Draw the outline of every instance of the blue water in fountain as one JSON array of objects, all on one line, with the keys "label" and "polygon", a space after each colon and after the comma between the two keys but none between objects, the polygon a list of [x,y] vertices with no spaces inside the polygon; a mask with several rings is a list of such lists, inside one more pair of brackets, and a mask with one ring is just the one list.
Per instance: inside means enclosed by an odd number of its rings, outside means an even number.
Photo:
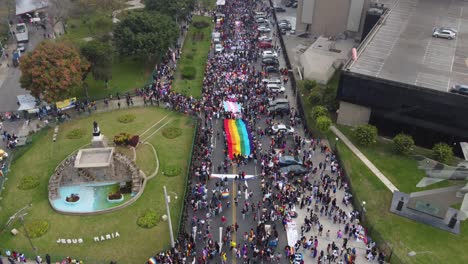
[{"label": "blue water in fountain", "polygon": [[[63,186],[59,187],[60,198],[52,201],[53,206],[60,211],[69,212],[82,213],[93,212],[113,207],[119,205],[124,202],[118,203],[108,203],[107,198],[108,194],[119,190],[119,184],[114,182],[108,182],[104,183],[97,183],[77,185]],[[65,199],[71,196],[71,194],[77,194],[80,198],[78,202],[74,203],[67,203]],[[124,198],[128,198],[126,194]]]}]

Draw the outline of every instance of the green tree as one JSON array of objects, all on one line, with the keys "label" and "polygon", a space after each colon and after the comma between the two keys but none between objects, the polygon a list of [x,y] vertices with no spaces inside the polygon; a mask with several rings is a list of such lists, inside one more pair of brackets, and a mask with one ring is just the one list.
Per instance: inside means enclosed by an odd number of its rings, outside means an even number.
[{"label": "green tree", "polygon": [[194,6],[195,0],[173,0],[169,1],[165,0],[144,0],[145,8],[150,11],[156,11],[174,18],[182,18],[186,16],[190,13]]},{"label": "green tree", "polygon": [[368,146],[376,142],[377,134],[378,134],[377,129],[375,126],[366,124],[368,125],[363,125],[358,127],[355,131],[355,136],[359,144],[363,146]]},{"label": "green tree", "polygon": [[434,147],[433,146],[432,151],[435,161],[436,160],[443,163],[449,163],[453,158],[453,148],[447,144],[443,142],[442,142],[435,144]]},{"label": "green tree", "polygon": [[92,74],[95,80],[99,80],[106,81],[112,78],[112,73],[113,50],[111,45],[109,43],[96,40],[92,40],[83,44],[80,50],[82,55],[90,62],[90,66],[89,70]]},{"label": "green tree", "polygon": [[323,95],[321,90],[319,89],[313,89],[309,94],[308,99],[311,104],[315,106],[316,105],[321,105],[323,100]]},{"label": "green tree", "polygon": [[331,111],[335,111],[337,108],[338,110],[338,100],[336,99],[337,95],[337,87],[332,87],[334,86],[327,85],[323,91],[323,104]]},{"label": "green tree", "polygon": [[317,82],[314,80],[304,80],[303,82],[303,86],[307,91],[311,91],[317,86]]},{"label": "green tree", "polygon": [[169,16],[156,13],[139,12],[135,13],[132,13],[117,25],[113,35],[117,50],[122,55],[133,55],[150,58],[162,56],[170,46],[175,43],[179,33],[176,25]]},{"label": "green tree", "polygon": [[85,59],[80,57],[78,50],[73,46],[66,42],[59,42],[43,41],[33,51],[25,54],[21,59],[20,66],[21,74],[20,82],[22,87],[31,92],[31,94],[37,98],[42,98],[50,103],[69,97],[75,88],[79,88],[82,84],[82,80],[84,73],[88,71],[89,64]]},{"label": "green tree", "polygon": [[327,116],[328,114],[328,113],[327,109],[323,106],[317,105],[312,108],[312,116],[314,120],[316,120],[321,116]]},{"label": "green tree", "polygon": [[414,146],[414,142],[413,138],[409,135],[402,133],[400,133],[394,137],[393,140],[393,144],[394,150],[398,153],[405,154],[409,154],[412,149]]},{"label": "green tree", "polygon": [[330,118],[326,116],[319,116],[316,121],[316,126],[318,130],[322,132],[326,132],[328,131],[330,126],[331,126],[332,122]]}]

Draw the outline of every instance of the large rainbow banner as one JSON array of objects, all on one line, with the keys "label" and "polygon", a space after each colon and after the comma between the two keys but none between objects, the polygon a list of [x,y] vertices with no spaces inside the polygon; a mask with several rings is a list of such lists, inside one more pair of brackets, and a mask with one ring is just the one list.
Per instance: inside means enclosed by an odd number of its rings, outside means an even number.
[{"label": "large rainbow banner", "polygon": [[224,127],[227,141],[228,149],[228,154],[231,160],[236,155],[242,154],[240,155],[246,156],[250,155],[251,151],[253,147],[252,141],[252,137],[250,131],[243,120],[239,119],[235,120],[233,119],[224,119]]}]

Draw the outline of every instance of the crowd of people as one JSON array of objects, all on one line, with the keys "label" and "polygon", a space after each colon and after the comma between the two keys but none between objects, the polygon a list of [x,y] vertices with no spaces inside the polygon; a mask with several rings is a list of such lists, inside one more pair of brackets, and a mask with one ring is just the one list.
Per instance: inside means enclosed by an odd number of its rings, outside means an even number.
[{"label": "crowd of people", "polygon": [[[375,243],[368,238],[364,227],[359,223],[360,213],[351,208],[352,198],[338,160],[328,146],[319,138],[295,132],[271,134],[268,128],[280,122],[299,129],[302,124],[298,111],[291,106],[287,112],[268,112],[268,105],[271,100],[287,96],[268,89],[265,80],[271,77],[265,71],[265,67],[256,64],[263,51],[257,45],[259,34],[254,18],[255,12],[264,12],[271,20],[271,9],[265,2],[253,0],[230,0],[216,11],[224,14],[216,28],[220,33],[224,50],[209,56],[205,70],[202,99],[197,99],[172,90],[173,75],[176,65],[173,57],[179,58],[180,50],[169,51],[154,72],[152,85],[136,90],[136,95],[141,96],[145,106],[161,105],[179,112],[200,117],[200,125],[196,135],[191,169],[190,190],[186,203],[185,224],[172,248],[155,254],[147,263],[192,263],[203,264],[212,261],[226,263],[228,259],[236,258],[243,263],[262,261],[282,263],[304,263],[304,257],[298,258],[298,254],[308,255],[320,264],[329,263],[356,263],[357,255],[362,253],[370,261],[383,262],[385,256],[377,251]],[[249,155],[236,155],[233,159],[229,159],[226,136],[223,130],[214,125],[215,121],[226,117],[242,118],[252,132],[252,148]],[[284,156],[293,156],[307,168],[307,173],[300,177],[293,177],[281,172],[280,158]],[[295,243],[279,248],[281,232],[287,233],[292,222],[300,222],[299,238]],[[259,190],[250,187],[245,179],[247,169],[253,165],[259,168],[258,176],[253,180],[260,181]],[[235,101],[242,106],[242,115],[232,115],[222,107],[225,100]],[[134,105],[131,94],[117,94],[106,99],[103,105],[108,106],[110,100],[117,100],[120,109],[120,99],[125,100],[127,106]],[[96,110],[96,102],[77,102],[75,109],[78,113]],[[223,228],[222,243],[218,243],[214,235],[214,220],[220,220]],[[218,140],[224,151],[221,159],[212,157],[215,150],[213,138]],[[216,172],[225,174],[238,170],[238,174],[234,179],[209,177]],[[241,216],[238,220],[227,219],[225,212],[233,207]],[[280,69],[278,78],[286,85],[288,70]],[[351,245],[350,240],[363,242],[364,251]],[[338,231],[332,234],[330,230],[325,228],[325,222],[338,227]],[[300,211],[304,211],[305,219],[299,219]],[[337,192],[344,193],[339,200]]]},{"label": "crowd of people", "polygon": [[[257,67],[256,62],[262,51],[255,45],[259,36],[253,17],[256,10],[269,14],[270,10],[265,4],[258,1],[233,1],[226,2],[223,11],[225,16],[217,28],[221,35],[224,51],[215,54],[208,59],[203,84],[203,96],[201,101],[175,93],[171,91],[171,75],[174,69],[166,65],[160,66],[154,84],[143,91],[145,98],[150,104],[163,102],[181,112],[199,114],[203,122],[197,134],[193,162],[190,194],[188,198],[190,225],[180,237],[175,248],[154,256],[163,263],[185,263],[193,259],[194,263],[207,263],[214,259],[224,264],[230,258],[237,258],[244,263],[252,263],[256,261],[290,261],[296,263],[304,263],[303,258],[297,259],[297,253],[302,252],[316,259],[317,263],[356,263],[357,249],[347,243],[350,239],[367,241],[366,256],[369,261],[376,260],[383,264],[384,255],[377,252],[375,243],[368,241],[363,227],[359,222],[359,212],[351,209],[352,196],[344,179],[338,162],[329,148],[318,138],[296,134],[292,138],[286,133],[271,135],[262,126],[270,126],[280,122],[295,126],[301,125],[300,116],[293,107],[285,113],[267,112],[268,102],[282,96],[267,89],[264,80],[269,77],[262,67]],[[233,100],[243,107],[241,117],[253,131],[253,148],[249,156],[236,155],[232,160],[228,157],[226,140],[224,140],[224,157],[219,164],[214,164],[212,139],[222,140],[226,134],[213,126],[214,120],[227,117],[240,117],[224,111],[223,102],[227,100]],[[278,249],[279,227],[286,229],[298,215],[297,210],[306,209],[308,214],[302,222],[300,239],[293,245]],[[300,158],[309,171],[304,177],[293,179],[280,172],[279,159],[283,154]],[[261,196],[254,200],[254,190],[243,181],[245,174],[243,168],[252,163],[260,167]],[[223,178],[211,179],[210,175],[216,172],[226,174],[235,168],[241,169],[233,189],[230,185],[231,179]],[[215,229],[212,223],[215,219],[220,220],[224,229],[221,246],[212,235]],[[344,228],[333,235],[323,229],[322,221],[329,221]],[[241,215],[240,222],[230,220],[222,213],[234,206]],[[324,250],[319,249],[319,241],[322,237],[330,242]],[[281,70],[279,78],[287,83],[287,71]],[[336,191],[345,192],[343,199],[337,200]],[[249,231],[239,232],[241,225]],[[233,203],[225,197],[234,196]],[[312,161],[322,159],[317,164]]]}]

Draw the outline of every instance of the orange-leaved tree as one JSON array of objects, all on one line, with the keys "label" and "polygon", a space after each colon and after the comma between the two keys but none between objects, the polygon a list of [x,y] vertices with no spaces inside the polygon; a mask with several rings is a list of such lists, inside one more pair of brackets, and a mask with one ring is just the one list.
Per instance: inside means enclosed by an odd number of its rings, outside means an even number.
[{"label": "orange-leaved tree", "polygon": [[43,41],[33,51],[25,54],[20,61],[21,76],[20,81],[22,87],[31,92],[31,94],[37,98],[40,98],[50,103],[58,101],[68,97],[73,94],[74,90],[81,87],[83,78],[88,71],[89,67],[89,63],[85,59],[80,57],[79,51],[70,43],[66,42],[61,42]]}]

